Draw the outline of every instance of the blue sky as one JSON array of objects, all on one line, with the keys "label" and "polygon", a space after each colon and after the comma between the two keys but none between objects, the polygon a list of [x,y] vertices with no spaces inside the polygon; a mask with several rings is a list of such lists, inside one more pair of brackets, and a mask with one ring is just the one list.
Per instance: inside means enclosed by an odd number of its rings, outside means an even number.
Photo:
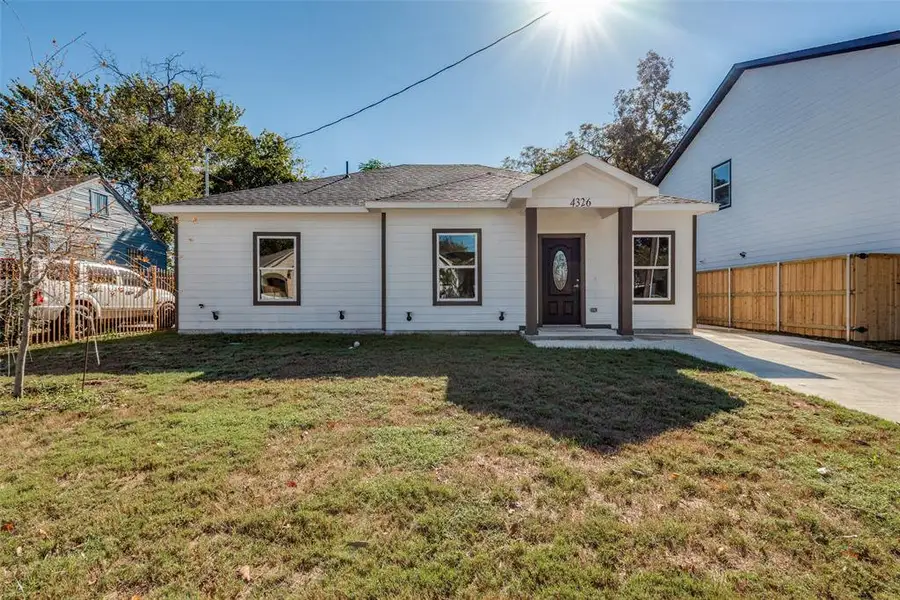
[{"label": "blue sky", "polygon": [[[362,115],[299,141],[296,152],[307,160],[312,174],[334,174],[374,156],[391,163],[480,163],[495,165],[527,144],[550,145],[583,122],[608,122],[616,90],[633,85],[635,64],[650,48],[676,61],[671,87],[690,92],[694,117],[734,62],[899,29],[900,2],[646,2],[622,0],[604,12],[601,27],[582,31],[577,38],[565,37],[558,22],[547,19],[432,81]],[[30,64],[26,31],[38,56],[48,53],[53,39],[63,42],[85,33],[85,41],[114,53],[122,67],[137,69],[142,58],[153,59],[183,51],[185,64],[202,65],[220,77],[211,83],[223,96],[246,108],[243,122],[255,132],[265,128],[287,136],[305,131],[354,110],[400,88],[521,25],[545,9],[541,4],[521,2],[69,2],[13,2],[17,17],[5,6],[0,13],[0,70],[4,83],[26,74]],[[91,64],[91,52],[82,43],[70,50],[67,66],[76,72]]]}]

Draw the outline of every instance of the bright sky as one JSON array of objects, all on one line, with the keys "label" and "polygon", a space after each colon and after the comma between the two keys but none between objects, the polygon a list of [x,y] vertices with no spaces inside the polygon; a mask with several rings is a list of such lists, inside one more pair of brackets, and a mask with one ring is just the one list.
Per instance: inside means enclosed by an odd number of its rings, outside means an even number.
[{"label": "bright sky", "polygon": [[[315,175],[343,172],[345,159],[354,167],[372,156],[391,163],[480,163],[496,165],[525,145],[552,145],[583,122],[608,122],[616,90],[634,85],[635,63],[650,49],[675,60],[672,88],[690,92],[693,119],[734,62],[900,29],[900,2],[655,2],[607,0],[596,27],[570,30],[549,18],[424,85],[342,124],[300,140],[297,149]],[[224,96],[246,109],[244,121],[255,133],[265,128],[287,136],[311,129],[387,95],[511,31],[547,9],[545,5],[522,2],[80,2],[64,2],[12,2],[17,16],[5,5],[0,16],[2,81],[25,75],[30,65],[26,31],[39,58],[50,50],[53,38],[63,43],[85,32],[85,41],[114,53],[123,67],[137,69],[142,58],[156,59],[180,51],[186,64],[202,65],[220,77],[211,84]],[[91,52],[81,44],[69,52],[68,67],[79,71],[91,64]]]}]

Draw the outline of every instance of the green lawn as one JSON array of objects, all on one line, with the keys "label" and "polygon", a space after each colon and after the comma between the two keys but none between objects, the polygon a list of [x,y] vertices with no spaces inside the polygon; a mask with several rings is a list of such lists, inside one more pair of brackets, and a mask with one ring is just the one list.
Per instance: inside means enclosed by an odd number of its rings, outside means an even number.
[{"label": "green lawn", "polygon": [[634,598],[721,597],[896,598],[900,593],[900,427],[674,353],[535,349],[515,337],[363,337],[361,348],[350,350],[354,338],[329,336],[185,336],[158,334],[101,343],[102,367],[91,364],[85,394],[79,393],[83,345],[34,351],[29,399],[17,402],[8,397],[9,379],[0,380],[0,593],[5,597],[349,597]]}]

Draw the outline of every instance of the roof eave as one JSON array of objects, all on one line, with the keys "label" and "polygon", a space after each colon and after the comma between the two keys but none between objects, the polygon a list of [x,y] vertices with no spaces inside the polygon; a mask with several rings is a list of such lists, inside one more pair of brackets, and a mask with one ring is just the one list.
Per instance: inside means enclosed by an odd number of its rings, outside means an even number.
[{"label": "roof eave", "polygon": [[369,201],[365,203],[366,209],[458,209],[509,208],[509,203],[505,200],[493,200],[489,201],[473,201],[469,202],[461,201],[433,202]]},{"label": "roof eave", "polygon": [[734,64],[709,100],[676,146],[652,181],[653,185],[659,185],[687,148],[743,73],[747,70],[784,64],[850,52],[859,51],[900,44],[900,30],[886,33],[766,57]]},{"label": "roof eave", "polygon": [[368,213],[368,209],[363,206],[312,206],[290,205],[198,205],[175,204],[171,205],[156,205],[151,207],[153,214],[174,215],[189,213],[314,213],[335,213],[339,214],[350,213]]},{"label": "roof eave", "polygon": [[673,212],[684,212],[694,214],[705,214],[719,211],[719,204],[704,202],[702,203],[698,202],[696,203],[670,204],[654,204],[650,205],[642,204],[635,207],[634,211]]}]

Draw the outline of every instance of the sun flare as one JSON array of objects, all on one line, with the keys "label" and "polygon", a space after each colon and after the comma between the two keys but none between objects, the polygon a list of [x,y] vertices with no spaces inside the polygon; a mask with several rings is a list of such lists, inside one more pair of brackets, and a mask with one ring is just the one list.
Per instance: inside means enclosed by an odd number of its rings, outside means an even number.
[{"label": "sun flare", "polygon": [[597,24],[601,18],[602,9],[609,4],[611,0],[553,0],[550,4],[551,15],[560,25],[568,35],[574,35]]}]

